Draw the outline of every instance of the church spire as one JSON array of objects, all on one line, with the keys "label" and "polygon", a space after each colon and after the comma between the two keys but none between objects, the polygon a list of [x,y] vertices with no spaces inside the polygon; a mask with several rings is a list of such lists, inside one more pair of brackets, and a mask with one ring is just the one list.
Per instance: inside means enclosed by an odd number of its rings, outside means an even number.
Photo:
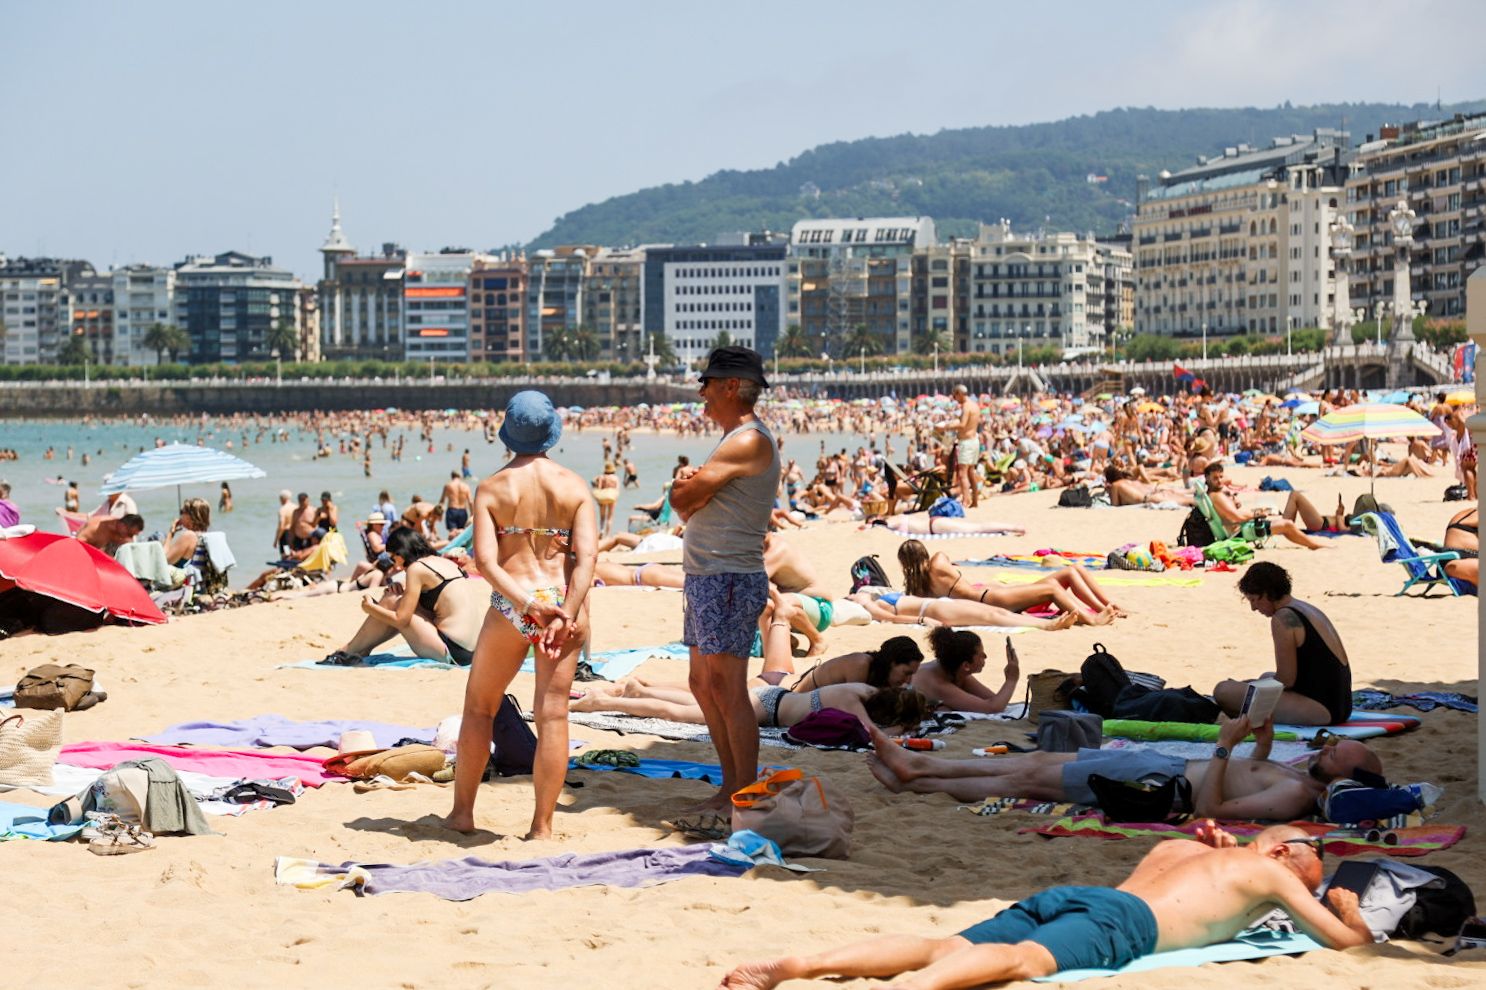
[{"label": "church spire", "polygon": [[342,230],[341,225],[338,197],[335,197],[333,201],[332,224],[330,232],[320,250],[326,254],[337,253],[355,254],[355,250],[346,238]]}]

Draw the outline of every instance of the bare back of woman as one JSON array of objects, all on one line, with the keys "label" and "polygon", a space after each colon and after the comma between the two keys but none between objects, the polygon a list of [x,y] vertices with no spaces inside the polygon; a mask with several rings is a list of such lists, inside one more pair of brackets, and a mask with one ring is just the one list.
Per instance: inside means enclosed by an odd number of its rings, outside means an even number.
[{"label": "bare back of woman", "polygon": [[536,651],[536,683],[533,707],[539,739],[534,767],[535,807],[528,838],[548,838],[568,759],[567,707],[577,655],[588,635],[586,597],[593,581],[597,542],[597,525],[587,486],[578,475],[548,459],[544,453],[560,436],[560,426],[547,396],[525,391],[512,398],[500,438],[517,456],[480,484],[475,495],[474,551],[481,573],[492,587],[491,608],[482,625],[468,682],[460,734],[454,806],[445,823],[460,832],[474,830],[473,803],[489,754],[493,719],[508,688],[531,647]]}]

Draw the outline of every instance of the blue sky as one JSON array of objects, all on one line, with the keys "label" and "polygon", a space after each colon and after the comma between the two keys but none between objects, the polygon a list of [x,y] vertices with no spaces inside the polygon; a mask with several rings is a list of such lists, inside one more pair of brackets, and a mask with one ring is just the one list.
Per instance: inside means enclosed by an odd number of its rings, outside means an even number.
[{"label": "blue sky", "polygon": [[827,140],[1056,119],[1121,106],[1265,106],[1284,102],[1464,100],[1486,96],[1486,1],[1418,0],[1414,3],[1250,0],[1022,3],[784,2],[342,3],[264,1],[250,4],[54,2],[7,5],[0,30],[0,87],[6,106],[0,161],[0,253],[84,256],[100,267],[236,249],[271,255],[307,278],[316,277],[332,196],[340,196],[347,236],[363,251],[390,239],[419,250],[454,244],[482,248],[528,240],[566,211],[641,187],[702,177],[719,169],[769,166]]}]

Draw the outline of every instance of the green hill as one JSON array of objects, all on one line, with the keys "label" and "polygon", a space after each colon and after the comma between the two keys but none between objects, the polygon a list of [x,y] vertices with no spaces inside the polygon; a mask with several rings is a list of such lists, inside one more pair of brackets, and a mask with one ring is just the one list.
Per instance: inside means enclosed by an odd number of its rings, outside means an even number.
[{"label": "green hill", "polygon": [[[582,207],[563,216],[530,244],[533,248],[582,243],[609,245],[710,242],[727,230],[787,230],[801,218],[885,215],[926,215],[935,218],[941,236],[974,233],[976,222],[1009,218],[1019,230],[1045,226],[1064,230],[1112,232],[1133,212],[1137,175],[1184,168],[1199,154],[1212,155],[1241,142],[1262,147],[1274,136],[1309,133],[1319,127],[1346,127],[1355,145],[1382,125],[1486,110],[1486,100],[1436,108],[1432,105],[1346,104],[1298,107],[1169,110],[1122,108],[1050,123],[945,130],[933,135],[904,135],[822,145],[769,169],[718,172],[700,181],[658,186]],[[1090,174],[1107,176],[1107,182],[1089,183]]]}]

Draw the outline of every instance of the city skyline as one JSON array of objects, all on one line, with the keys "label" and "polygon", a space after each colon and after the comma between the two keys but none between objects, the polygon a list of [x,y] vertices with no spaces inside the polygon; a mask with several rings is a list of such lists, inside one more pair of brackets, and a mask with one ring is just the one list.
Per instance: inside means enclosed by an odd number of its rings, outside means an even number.
[{"label": "city skyline", "polygon": [[[198,7],[100,8],[79,19],[51,7],[13,10],[0,45],[0,86],[23,101],[59,107],[57,128],[0,161],[0,252],[87,258],[101,269],[141,261],[172,265],[187,256],[233,250],[266,256],[312,281],[332,199],[339,196],[348,239],[363,252],[393,239],[416,251],[457,244],[479,249],[529,241],[567,210],[649,186],[701,178],[720,169],[766,167],[828,141],[962,127],[1052,120],[1126,105],[1187,106],[1474,98],[1486,91],[1486,75],[1468,52],[1486,8],[1452,1],[1384,6],[1359,19],[1342,4],[1285,5],[1257,0],[1200,5],[1155,4],[1105,30],[1061,36],[1068,17],[957,5],[942,17],[880,27],[898,9],[882,3],[790,10],[788,33],[765,12],[744,23],[729,9],[659,4],[637,17],[594,5],[549,12],[452,5],[410,23],[404,9],[382,4],[301,8],[268,5],[257,22]],[[1431,35],[1429,66],[1394,46],[1401,17],[1420,24],[1443,18],[1460,29]],[[1081,5],[1074,17],[1107,17],[1108,6]],[[945,18],[958,19],[966,30],[945,31]],[[944,85],[957,72],[971,85]]]}]

